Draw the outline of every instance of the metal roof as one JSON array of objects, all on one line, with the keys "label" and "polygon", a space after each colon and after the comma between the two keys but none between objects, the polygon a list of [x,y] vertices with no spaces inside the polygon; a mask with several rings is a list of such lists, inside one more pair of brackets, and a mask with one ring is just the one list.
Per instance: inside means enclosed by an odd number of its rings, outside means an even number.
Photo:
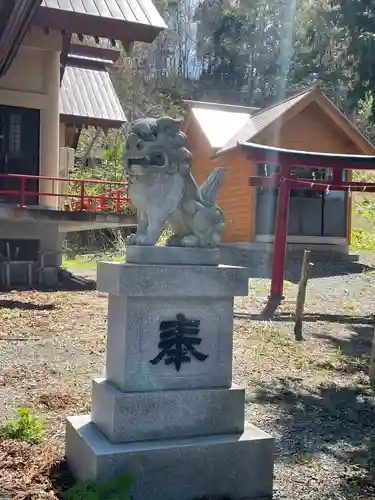
[{"label": "metal roof", "polygon": [[263,110],[255,108],[231,105],[225,105],[213,103],[196,103],[193,101],[187,103],[195,116],[203,132],[209,141],[212,148],[229,149],[236,146],[238,142],[250,141],[260,132],[280,117],[288,110],[292,108],[300,101],[310,94],[316,87],[312,87],[297,95],[284,100]]},{"label": "metal roof", "polygon": [[234,112],[234,111],[238,112],[242,112],[250,114],[254,113],[260,110],[260,108],[240,105],[236,105],[221,103],[208,102],[202,101],[188,100],[184,100],[183,103],[191,109],[194,108],[201,108],[226,111]]},{"label": "metal roof", "polygon": [[99,16],[105,18],[117,19],[130,22],[134,22],[144,24],[149,24],[155,26],[165,27],[165,23],[154,5],[151,1],[147,0],[138,1],[136,0],[113,0],[109,1],[95,0],[43,0],[41,6],[50,8],[57,9],[90,15]]},{"label": "metal roof", "polygon": [[64,29],[73,32],[125,41],[142,41],[151,42],[161,30],[166,29],[166,24],[151,0],[44,0],[34,20],[35,24],[52,29]]},{"label": "metal roof", "polygon": [[291,116],[288,112],[300,111],[313,102],[317,104],[331,121],[336,126],[364,153],[374,155],[375,148],[334,104],[324,94],[317,85],[315,85],[298,94],[261,111],[252,115],[242,129],[234,133],[231,139],[215,154],[220,154],[237,147],[244,149],[254,146],[253,141],[261,142],[264,138],[258,135],[280,119],[285,121]]},{"label": "metal roof", "polygon": [[314,91],[316,87],[312,87],[305,91],[267,108],[251,116],[247,122],[241,129],[234,132],[231,136],[230,140],[223,146],[226,149],[233,147],[239,142],[251,141],[255,136],[283,115],[288,110],[294,107],[295,105]]},{"label": "metal roof", "polygon": [[325,160],[328,166],[332,161],[338,161],[348,163],[350,168],[352,165],[354,169],[365,169],[374,170],[375,155],[363,155],[343,154],[295,150],[257,144],[249,142],[245,142],[243,143],[238,143],[238,147],[246,151],[259,152],[267,155],[270,162],[275,161],[280,162],[280,158],[292,158],[295,166],[298,166],[298,162],[300,161],[302,165],[309,165],[309,160],[312,160],[312,164],[314,165],[314,159]]},{"label": "metal roof", "polygon": [[224,147],[234,134],[242,129],[248,121],[250,117],[249,113],[240,112],[234,111],[234,112],[219,110],[221,109],[210,109],[198,107],[192,107],[191,109],[192,113],[198,122],[204,134],[208,140],[212,148],[220,148]]},{"label": "metal roof", "polygon": [[126,118],[110,77],[106,69],[95,69],[67,66],[63,78],[60,91],[60,110],[61,120],[66,123],[98,126],[106,128],[119,128],[122,124],[126,122]]}]

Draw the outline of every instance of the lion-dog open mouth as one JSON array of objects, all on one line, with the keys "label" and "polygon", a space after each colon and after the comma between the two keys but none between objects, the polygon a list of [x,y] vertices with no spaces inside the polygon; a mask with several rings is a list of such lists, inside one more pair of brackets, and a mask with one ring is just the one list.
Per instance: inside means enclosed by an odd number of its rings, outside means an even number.
[{"label": "lion-dog open mouth", "polygon": [[143,167],[147,169],[149,167],[158,167],[163,168],[169,165],[168,158],[166,154],[161,152],[159,153],[153,153],[149,155],[141,155],[137,156],[133,155],[126,156],[126,165],[127,171],[131,173],[133,167]]}]

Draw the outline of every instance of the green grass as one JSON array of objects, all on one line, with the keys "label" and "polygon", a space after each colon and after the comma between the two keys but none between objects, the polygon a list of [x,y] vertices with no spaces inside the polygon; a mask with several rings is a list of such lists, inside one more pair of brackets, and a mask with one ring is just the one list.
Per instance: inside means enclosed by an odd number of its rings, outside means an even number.
[{"label": "green grass", "polygon": [[0,426],[0,436],[11,439],[15,439],[31,443],[36,443],[40,442],[44,434],[44,427],[42,421],[36,416],[31,413],[29,409],[25,408],[17,408],[17,416],[8,420],[6,423]]},{"label": "green grass", "polygon": [[83,269],[92,270],[96,269],[97,263],[100,261],[104,261],[119,262],[124,261],[125,257],[124,255],[117,255],[95,254],[91,254],[89,255],[82,255],[78,256],[74,259],[70,259],[64,258],[62,264],[63,267],[69,269]]},{"label": "green grass", "polygon": [[[259,295],[264,296],[268,294],[270,290],[270,286],[271,280],[267,279],[260,281],[256,279],[251,278],[250,280],[249,278],[249,292],[255,295]],[[293,287],[293,283],[287,280],[284,280],[284,292],[290,291]]]},{"label": "green grass", "polygon": [[299,376],[303,373],[305,383],[311,387],[315,387],[332,379],[332,373],[338,373],[342,370],[348,369],[359,360],[347,355],[339,348],[333,345],[327,345],[319,341],[309,340],[305,342],[296,342],[290,324],[286,325],[252,321],[251,326],[244,324],[235,325],[234,338],[236,342],[240,341],[247,349],[247,365],[254,367],[252,384],[258,379],[261,384],[265,373],[272,373],[273,380]]},{"label": "green grass", "polygon": [[257,363],[262,359],[272,364],[279,364],[300,369],[313,364],[314,360],[313,356],[303,343],[296,343],[293,336],[287,331],[271,324],[261,322],[253,324],[251,329],[245,330],[241,328],[234,331],[234,337],[239,338],[251,338],[251,356],[253,363]]},{"label": "green grass", "polygon": [[68,491],[66,496],[67,500],[132,500],[129,491],[134,481],[133,477],[129,475],[125,475],[111,481],[105,482],[99,484],[93,481],[79,482]]},{"label": "green grass", "polygon": [[[352,215],[351,249],[355,251],[375,251],[375,198],[373,193],[358,192],[353,194],[352,203],[353,210]],[[357,171],[353,173],[353,180],[360,181],[375,182],[375,172]]]},{"label": "green grass", "polygon": [[[97,253],[91,254],[81,255],[77,255],[74,259],[64,256],[62,264],[62,267],[69,269],[96,270],[97,262],[102,261],[120,262],[125,260],[125,245],[122,253],[118,254]],[[165,245],[166,241],[170,234],[170,230],[165,230],[161,236],[157,244],[158,246]]]},{"label": "green grass", "polygon": [[317,457],[312,454],[308,453],[301,453],[294,455],[292,458],[293,462],[297,465],[299,465],[314,469],[316,470],[321,468],[323,465],[322,461]]},{"label": "green grass", "polygon": [[11,308],[1,307],[0,310],[0,318],[7,318],[15,315],[18,313],[17,309]]},{"label": "green grass", "polygon": [[351,313],[355,312],[360,306],[360,305],[358,302],[358,300],[352,299],[349,299],[342,301],[342,307],[344,311],[347,311]]}]

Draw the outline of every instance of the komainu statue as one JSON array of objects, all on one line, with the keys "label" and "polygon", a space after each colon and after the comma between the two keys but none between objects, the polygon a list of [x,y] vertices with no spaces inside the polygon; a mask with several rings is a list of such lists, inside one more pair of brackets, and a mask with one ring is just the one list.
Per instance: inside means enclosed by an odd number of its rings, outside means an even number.
[{"label": "komainu statue", "polygon": [[191,173],[192,154],[186,149],[186,135],[180,131],[181,122],[169,117],[162,117],[158,119],[139,119],[133,123],[127,142],[125,158],[125,166],[129,181],[129,196],[137,210],[138,220],[138,231],[131,235],[128,242],[131,245],[155,245],[168,222],[173,233],[167,241],[167,245],[175,247],[181,246],[188,247],[215,248],[220,241],[225,225],[224,212],[215,202],[218,191],[224,180],[224,167],[215,168],[203,184],[198,186]]}]

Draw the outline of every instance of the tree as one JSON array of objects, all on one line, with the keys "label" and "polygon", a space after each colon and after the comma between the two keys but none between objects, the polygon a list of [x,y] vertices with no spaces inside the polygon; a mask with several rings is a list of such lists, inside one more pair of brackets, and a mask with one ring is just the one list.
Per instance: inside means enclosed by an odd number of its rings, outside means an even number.
[{"label": "tree", "polygon": [[230,86],[232,93],[241,94],[240,100],[252,105],[264,106],[276,96],[284,97],[292,51],[295,15],[295,3],[284,0],[270,0],[266,2],[259,0],[241,0],[235,9],[228,5],[226,0],[202,0],[197,9],[196,18],[198,23],[197,34],[197,52],[202,64],[202,73],[201,82],[213,88]]},{"label": "tree", "polygon": [[351,87],[352,71],[348,64],[347,57],[349,45],[349,39],[347,29],[336,24],[337,8],[332,7],[329,0],[318,0],[312,4],[309,0],[300,0],[297,7],[297,17],[294,52],[289,79],[292,84],[300,86],[310,85],[318,81],[330,99],[345,112],[351,112],[348,103],[348,94]]},{"label": "tree", "polygon": [[[351,107],[355,108],[360,100],[364,100],[375,97],[375,60],[373,56],[375,49],[375,24],[374,20],[375,12],[375,5],[373,1],[369,0],[354,1],[352,0],[332,0],[332,4],[335,12],[335,22],[338,27],[344,29],[347,34],[347,39],[348,47],[346,61],[346,65],[351,69],[351,84],[348,99]],[[372,110],[370,118],[372,122],[375,118],[375,101],[372,99]]]}]

